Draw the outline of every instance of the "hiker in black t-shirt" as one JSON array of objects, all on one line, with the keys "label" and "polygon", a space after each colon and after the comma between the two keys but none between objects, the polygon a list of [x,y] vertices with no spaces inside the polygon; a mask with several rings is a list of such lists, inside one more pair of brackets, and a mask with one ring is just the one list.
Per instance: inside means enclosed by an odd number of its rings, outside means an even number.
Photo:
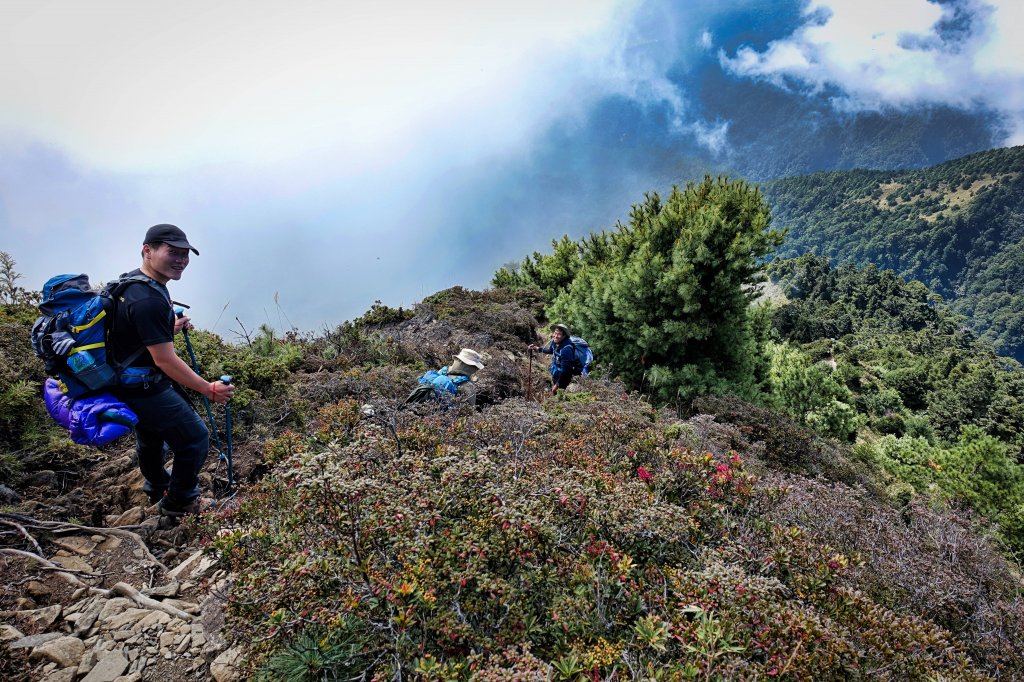
[{"label": "hiker in black t-shirt", "polygon": [[[166,285],[169,280],[178,280],[189,262],[190,252],[199,253],[188,241],[185,233],[176,226],[161,223],[147,230],[143,246],[141,267],[123,276],[142,275],[153,281],[126,286],[117,303],[116,314],[108,340],[109,350],[116,361],[122,362],[140,348],[146,348],[123,372],[115,393],[139,418],[136,433],[139,467],[145,479],[144,489],[152,502],[158,502],[161,514],[176,517],[196,510],[199,496],[198,476],[209,451],[209,431],[199,415],[175,388],[174,384],[189,388],[219,403],[227,403],[234,391],[234,386],[218,381],[209,383],[193,371],[174,351],[173,334],[190,328],[189,317],[176,318]],[[171,473],[164,468],[165,445],[174,453]]]}]

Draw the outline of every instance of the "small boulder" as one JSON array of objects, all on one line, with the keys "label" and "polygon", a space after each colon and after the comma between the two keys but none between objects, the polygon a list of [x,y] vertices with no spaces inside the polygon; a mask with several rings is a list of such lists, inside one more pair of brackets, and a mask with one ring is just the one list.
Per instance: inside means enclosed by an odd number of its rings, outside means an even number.
[{"label": "small boulder", "polygon": [[32,597],[36,599],[43,599],[44,601],[49,598],[52,593],[51,588],[42,582],[31,580],[25,586],[25,592]]},{"label": "small boulder", "polygon": [[52,632],[46,632],[22,638],[9,643],[8,648],[13,650],[15,649],[34,648],[40,646],[44,643],[58,639],[64,636],[60,633]]},{"label": "small boulder", "polygon": [[83,556],[89,555],[95,548],[97,543],[88,537],[80,536],[72,536],[68,537],[58,538],[52,540],[53,544],[70,553],[77,554]]},{"label": "small boulder", "polygon": [[127,670],[129,663],[119,651],[114,651],[103,654],[87,675],[83,678],[82,682],[111,682],[121,676]]},{"label": "small boulder", "polygon": [[11,625],[4,623],[0,623],[0,642],[13,642],[25,638],[24,634]]},{"label": "small boulder", "polygon": [[51,661],[63,668],[73,667],[75,673],[85,650],[84,642],[76,637],[64,636],[57,639],[46,642],[32,650],[30,659],[39,659]]},{"label": "small boulder", "polygon": [[233,647],[221,653],[210,665],[210,674],[216,682],[235,682],[241,679],[241,672],[239,668],[239,664],[242,656],[241,651],[238,647]]},{"label": "small boulder", "polygon": [[4,485],[0,485],[0,503],[5,504],[14,504],[20,501],[19,495],[12,489]]},{"label": "small boulder", "polygon": [[60,668],[51,672],[41,679],[40,682],[74,682],[77,676],[77,672],[75,668]]},{"label": "small boulder", "polygon": [[147,515],[146,508],[142,506],[136,506],[124,512],[111,520],[110,525],[115,527],[118,526],[126,526],[139,525],[146,519]]},{"label": "small boulder", "polygon": [[16,615],[19,621],[29,624],[34,628],[38,630],[47,630],[54,624],[61,615],[63,608],[59,605],[53,605],[45,608],[19,611]]}]

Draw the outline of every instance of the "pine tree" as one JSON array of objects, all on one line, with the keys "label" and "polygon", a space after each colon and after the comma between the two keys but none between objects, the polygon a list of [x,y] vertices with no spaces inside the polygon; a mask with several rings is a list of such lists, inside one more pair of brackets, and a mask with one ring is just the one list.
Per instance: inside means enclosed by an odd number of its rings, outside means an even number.
[{"label": "pine tree", "polygon": [[770,229],[770,212],[759,191],[745,182],[706,177],[701,183],[673,189],[665,202],[655,193],[647,194],[643,203],[634,206],[628,223],[582,241],[580,265],[570,286],[555,298],[548,317],[565,321],[589,341],[603,364],[633,387],[651,390],[664,399],[684,401],[705,393],[731,392],[747,396],[754,394],[765,374],[765,363],[750,323],[750,304],[764,278],[761,272],[762,260],[782,241],[783,231]]}]

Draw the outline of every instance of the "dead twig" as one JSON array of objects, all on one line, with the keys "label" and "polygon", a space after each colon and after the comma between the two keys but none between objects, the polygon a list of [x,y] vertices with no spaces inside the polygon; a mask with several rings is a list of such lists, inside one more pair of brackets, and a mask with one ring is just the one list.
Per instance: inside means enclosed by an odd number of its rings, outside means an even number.
[{"label": "dead twig", "polygon": [[141,606],[153,610],[158,610],[185,621],[190,622],[196,618],[193,615],[172,606],[153,599],[144,595],[135,588],[123,582],[119,582],[114,585],[109,592],[126,597],[134,601]]},{"label": "dead twig", "polygon": [[36,540],[28,532],[23,526],[11,520],[0,518],[0,523],[15,528],[33,547],[38,555],[42,555],[43,553],[42,549]]},{"label": "dead twig", "polygon": [[78,575],[87,575],[80,572],[64,568],[40,556],[27,551],[5,548],[0,549],[0,555],[4,554],[30,560],[39,564],[42,570],[47,570],[53,572],[77,587],[87,588],[91,594],[98,594],[104,596],[109,596],[109,591],[87,585],[78,578]]}]

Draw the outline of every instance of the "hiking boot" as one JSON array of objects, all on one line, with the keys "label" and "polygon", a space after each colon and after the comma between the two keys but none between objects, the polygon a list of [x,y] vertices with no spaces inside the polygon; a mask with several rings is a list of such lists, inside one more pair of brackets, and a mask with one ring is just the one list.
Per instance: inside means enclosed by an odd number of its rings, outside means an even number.
[{"label": "hiking boot", "polygon": [[158,510],[161,515],[174,518],[181,518],[188,514],[194,514],[200,512],[201,503],[200,498],[196,498],[184,504],[175,504],[167,497],[163,497],[157,505]]}]

